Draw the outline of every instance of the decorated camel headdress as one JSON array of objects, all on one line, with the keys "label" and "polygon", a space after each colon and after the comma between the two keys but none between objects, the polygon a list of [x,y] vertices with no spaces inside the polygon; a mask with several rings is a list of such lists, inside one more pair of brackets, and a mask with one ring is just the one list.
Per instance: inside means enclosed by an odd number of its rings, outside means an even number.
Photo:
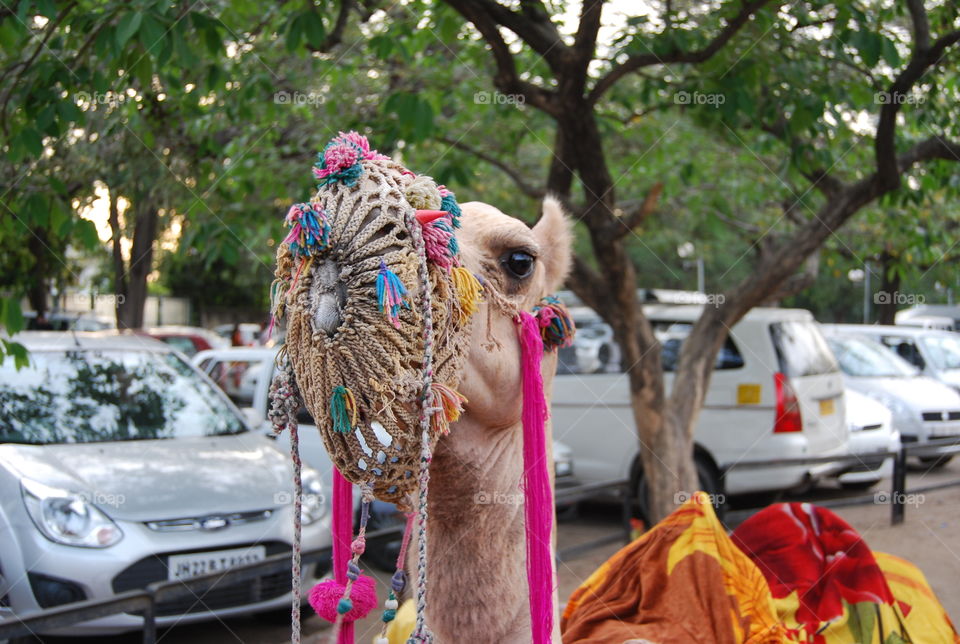
[{"label": "decorated camel headdress", "polygon": [[[392,502],[408,514],[407,528],[383,616],[384,628],[395,616],[399,598],[407,585],[403,559],[415,525],[417,534],[417,621],[411,642],[431,641],[424,619],[427,578],[426,566],[429,466],[436,441],[447,434],[468,401],[457,391],[468,349],[472,318],[483,296],[493,299],[517,321],[523,357],[524,491],[532,623],[535,642],[549,641],[552,624],[552,565],[550,551],[553,505],[547,468],[544,428],[547,413],[540,373],[541,351],[571,341],[573,328],[563,308],[553,299],[544,301],[534,312],[511,311],[506,300],[480,282],[461,262],[456,234],[462,214],[453,193],[370,148],[366,138],[351,131],[339,135],[326,146],[313,170],[319,186],[311,202],[292,205],[285,219],[290,231],[279,247],[272,299],[273,318],[286,317],[287,332],[279,371],[271,390],[271,415],[276,432],[289,429],[296,474],[295,504],[300,502],[296,412],[302,403],[312,415],[334,464],[333,516],[335,580],[319,584],[311,593],[311,603],[320,615],[334,622],[339,642],[352,642],[352,624],[376,605],[373,580],[360,574],[359,559],[364,550],[368,505],[374,498]],[[299,507],[295,507],[293,639],[299,641]],[[360,487],[362,503],[359,533],[353,538],[352,485]]]}]

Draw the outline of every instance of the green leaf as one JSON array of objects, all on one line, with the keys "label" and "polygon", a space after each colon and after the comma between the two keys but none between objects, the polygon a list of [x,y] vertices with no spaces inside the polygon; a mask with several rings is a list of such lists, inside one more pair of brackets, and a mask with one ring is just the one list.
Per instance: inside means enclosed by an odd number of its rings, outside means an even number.
[{"label": "green leaf", "polygon": [[43,147],[41,135],[35,129],[27,127],[22,130],[20,134],[20,137],[23,144],[28,153],[39,158],[43,151]]},{"label": "green leaf", "polygon": [[848,619],[847,624],[854,642],[871,642],[873,639],[873,634],[875,627],[877,606],[870,602],[861,602],[853,604],[847,604]]},{"label": "green leaf", "polygon": [[74,235],[82,247],[90,250],[95,249],[100,243],[100,239],[95,224],[87,219],[76,219],[74,229]]},{"label": "green leaf", "polygon": [[298,48],[303,35],[303,26],[301,20],[301,15],[297,14],[290,22],[287,34],[286,45],[288,51],[293,52]]},{"label": "green leaf", "polygon": [[148,52],[153,56],[157,56],[162,48],[162,44],[166,37],[166,29],[163,25],[150,15],[145,15],[140,26],[140,41]]},{"label": "green leaf", "polygon": [[3,313],[3,317],[2,321],[7,332],[12,335],[20,331],[24,328],[24,320],[21,309],[19,300],[13,297],[1,299]]},{"label": "green leaf", "polygon": [[326,29],[319,14],[314,11],[308,11],[303,14],[303,29],[309,44],[316,48],[323,46],[326,38]]},{"label": "green leaf", "polygon": [[137,33],[141,25],[143,18],[143,13],[135,12],[125,14],[119,21],[116,30],[116,42],[118,47],[122,49],[132,36]]}]

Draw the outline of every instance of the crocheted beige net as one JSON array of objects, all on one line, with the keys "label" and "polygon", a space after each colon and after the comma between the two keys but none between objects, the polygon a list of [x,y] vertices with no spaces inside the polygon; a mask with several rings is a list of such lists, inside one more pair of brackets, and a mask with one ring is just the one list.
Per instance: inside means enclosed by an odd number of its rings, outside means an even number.
[{"label": "crocheted beige net", "polygon": [[[330,226],[329,243],[324,253],[309,259],[294,257],[287,242],[279,245],[276,277],[290,288],[286,295],[287,336],[286,347],[299,389],[336,467],[351,483],[371,485],[375,497],[410,508],[409,493],[417,488],[421,435],[419,421],[423,391],[424,331],[422,315],[422,286],[419,274],[423,245],[415,246],[412,226],[420,226],[404,193],[415,177],[398,163],[388,160],[362,160],[362,175],[352,188],[339,182],[320,189],[313,201],[321,203]],[[468,346],[470,315],[457,315],[457,302],[450,271],[428,262],[433,322],[433,381],[457,387]],[[408,307],[401,308],[397,329],[378,308],[376,281],[382,260],[406,287]],[[336,432],[331,418],[331,394],[338,386],[348,387],[355,397],[359,420],[352,432]],[[342,323],[331,335],[324,330],[319,316],[329,313],[330,298],[335,298]],[[331,290],[331,275],[337,279]]]}]

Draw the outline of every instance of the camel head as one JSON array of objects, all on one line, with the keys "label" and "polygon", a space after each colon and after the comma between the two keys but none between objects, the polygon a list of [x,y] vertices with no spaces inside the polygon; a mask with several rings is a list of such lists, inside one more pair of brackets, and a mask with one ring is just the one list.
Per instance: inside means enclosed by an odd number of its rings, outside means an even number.
[{"label": "camel head", "polygon": [[[491,428],[507,428],[519,422],[522,404],[520,376],[520,351],[514,317],[517,311],[533,311],[544,297],[555,292],[566,278],[570,264],[571,232],[569,222],[557,200],[549,196],[544,200],[541,219],[533,228],[488,204],[477,202],[462,203],[462,224],[458,234],[462,261],[483,283],[486,295],[472,324],[469,357],[462,376],[459,390],[467,399],[465,414]],[[544,385],[548,387],[555,371],[557,351],[546,351],[543,360]]]}]

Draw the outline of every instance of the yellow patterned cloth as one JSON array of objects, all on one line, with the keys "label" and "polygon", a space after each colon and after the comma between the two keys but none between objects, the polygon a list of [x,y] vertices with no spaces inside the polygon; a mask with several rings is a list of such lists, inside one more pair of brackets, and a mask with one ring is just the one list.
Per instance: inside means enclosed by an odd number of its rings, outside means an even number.
[{"label": "yellow patterned cloth", "polygon": [[731,542],[705,494],[697,493],[690,500],[644,535],[618,552],[593,573],[571,596],[562,618],[563,642],[601,644],[643,639],[660,643],[676,642],[720,644],[746,642],[761,644],[782,642],[783,636],[766,581],[756,566]]}]

